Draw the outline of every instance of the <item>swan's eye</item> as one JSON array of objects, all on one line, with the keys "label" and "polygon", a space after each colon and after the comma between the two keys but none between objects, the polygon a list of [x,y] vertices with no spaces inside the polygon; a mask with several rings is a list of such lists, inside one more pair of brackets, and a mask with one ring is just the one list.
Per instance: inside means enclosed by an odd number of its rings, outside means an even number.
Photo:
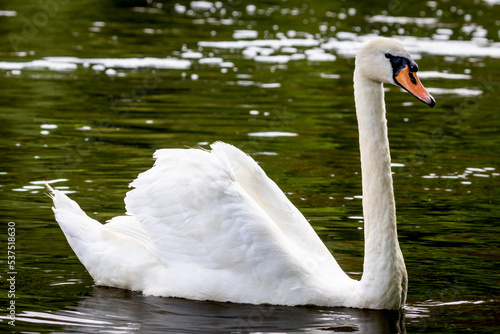
[{"label": "swan's eye", "polygon": [[391,54],[387,53],[385,55],[386,58],[391,59],[393,56]]}]

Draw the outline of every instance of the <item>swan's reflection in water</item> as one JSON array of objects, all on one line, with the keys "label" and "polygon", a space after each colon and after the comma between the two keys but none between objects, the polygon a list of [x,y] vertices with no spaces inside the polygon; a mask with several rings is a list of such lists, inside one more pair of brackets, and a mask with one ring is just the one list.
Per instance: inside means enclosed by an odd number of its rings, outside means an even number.
[{"label": "swan's reflection in water", "polygon": [[59,317],[73,317],[74,321],[66,321],[64,331],[74,331],[82,333],[98,332],[128,333],[132,332],[149,333],[222,333],[277,332],[296,333],[300,332],[371,333],[406,333],[404,326],[404,313],[397,311],[375,311],[344,308],[290,307],[263,305],[247,305],[228,303],[202,302],[178,299],[145,296],[125,290],[111,288],[95,287],[91,296],[83,298],[78,304],[70,310],[56,312]]}]

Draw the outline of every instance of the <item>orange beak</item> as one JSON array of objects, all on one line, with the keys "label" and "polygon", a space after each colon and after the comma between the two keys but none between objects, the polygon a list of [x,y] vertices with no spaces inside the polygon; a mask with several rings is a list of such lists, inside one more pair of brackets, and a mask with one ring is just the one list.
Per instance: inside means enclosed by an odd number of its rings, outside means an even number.
[{"label": "orange beak", "polygon": [[406,66],[395,76],[396,83],[406,90],[418,99],[433,108],[435,104],[435,99],[430,95],[417,77],[415,72],[411,72],[408,65],[404,65]]}]

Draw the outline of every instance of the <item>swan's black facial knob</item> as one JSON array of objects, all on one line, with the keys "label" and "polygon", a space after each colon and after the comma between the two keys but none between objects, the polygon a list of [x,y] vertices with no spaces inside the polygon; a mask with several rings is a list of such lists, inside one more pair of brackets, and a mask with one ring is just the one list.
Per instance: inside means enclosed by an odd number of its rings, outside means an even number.
[{"label": "swan's black facial knob", "polygon": [[391,64],[393,71],[393,73],[394,77],[398,75],[401,70],[408,66],[409,70],[414,73],[418,71],[418,65],[412,60],[405,57],[399,56],[394,56],[386,52],[385,57],[388,58]]}]

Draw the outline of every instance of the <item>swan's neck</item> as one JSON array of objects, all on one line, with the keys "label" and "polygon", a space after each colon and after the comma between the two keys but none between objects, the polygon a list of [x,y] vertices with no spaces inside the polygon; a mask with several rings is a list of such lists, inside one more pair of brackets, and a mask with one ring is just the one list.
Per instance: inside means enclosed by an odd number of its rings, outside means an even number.
[{"label": "swan's neck", "polygon": [[[401,251],[398,244],[395,208],[391,170],[391,162],[385,112],[384,92],[382,84],[363,77],[359,72],[355,71],[354,81],[356,109],[358,121],[362,174],[364,229],[365,247],[364,270],[360,285],[361,292],[368,302],[389,304],[393,303],[404,304],[406,296],[406,271]],[[375,306],[370,304],[369,308]]]}]

